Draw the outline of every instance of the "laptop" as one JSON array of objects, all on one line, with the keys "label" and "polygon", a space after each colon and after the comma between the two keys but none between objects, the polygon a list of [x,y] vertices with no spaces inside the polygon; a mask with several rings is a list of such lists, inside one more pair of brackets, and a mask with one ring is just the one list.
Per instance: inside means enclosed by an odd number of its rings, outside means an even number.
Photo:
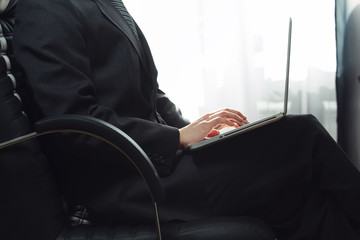
[{"label": "laptop", "polygon": [[291,44],[292,24],[292,20],[290,17],[289,22],[288,38],[287,57],[286,69],[285,86],[284,103],[284,107],[283,111],[259,120],[242,126],[222,133],[218,135],[201,141],[196,143],[189,146],[188,150],[191,151],[197,150],[225,140],[231,137],[233,137],[243,133],[248,132],[260,127],[270,124],[279,120],[285,117],[287,113],[288,103],[289,82],[290,60]]}]

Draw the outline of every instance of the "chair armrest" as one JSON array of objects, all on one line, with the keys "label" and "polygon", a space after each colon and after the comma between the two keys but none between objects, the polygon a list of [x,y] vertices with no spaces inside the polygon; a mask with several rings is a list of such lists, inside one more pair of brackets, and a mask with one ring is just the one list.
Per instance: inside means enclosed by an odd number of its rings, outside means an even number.
[{"label": "chair armrest", "polygon": [[91,136],[100,139],[118,150],[133,164],[141,175],[148,186],[150,193],[154,201],[160,201],[165,198],[165,192],[160,182],[159,176],[154,166],[149,158],[137,143],[125,133],[116,127],[102,120],[92,117],[80,115],[61,115],[52,117],[45,118],[38,121],[34,124],[34,130],[40,135],[44,135],[52,133],[67,132],[79,133]]},{"label": "chair armrest", "polygon": [[94,137],[110,145],[122,153],[134,166],[138,171],[147,185],[148,190],[153,202],[155,213],[156,226],[158,239],[161,240],[161,231],[157,203],[165,198],[165,192],[160,182],[160,179],[155,168],[150,160],[138,144],[125,133],[114,126],[102,120],[87,116],[77,115],[62,115],[60,116],[50,117],[42,119],[35,123],[33,127],[36,132],[30,132],[22,135],[0,143],[0,150],[25,141],[44,135],[55,133],[78,133]]}]

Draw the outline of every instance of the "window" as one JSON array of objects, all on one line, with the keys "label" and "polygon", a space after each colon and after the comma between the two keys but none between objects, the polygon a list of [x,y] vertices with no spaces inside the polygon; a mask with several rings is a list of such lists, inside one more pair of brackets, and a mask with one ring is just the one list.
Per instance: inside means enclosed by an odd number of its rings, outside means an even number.
[{"label": "window", "polygon": [[209,0],[124,0],[126,6],[141,28],[148,40],[159,72],[159,85],[179,107],[187,119],[194,120],[203,114],[224,107],[231,107],[240,110],[251,120],[255,120],[259,117],[274,113],[282,109],[283,94],[286,62],[286,52],[288,24],[288,18],[292,16],[293,22],[292,53],[291,57],[289,113],[300,114],[311,113],[317,117],[334,138],[336,138],[336,115],[335,76],[336,64],[334,2],[327,0],[273,0],[223,0],[219,1]]}]

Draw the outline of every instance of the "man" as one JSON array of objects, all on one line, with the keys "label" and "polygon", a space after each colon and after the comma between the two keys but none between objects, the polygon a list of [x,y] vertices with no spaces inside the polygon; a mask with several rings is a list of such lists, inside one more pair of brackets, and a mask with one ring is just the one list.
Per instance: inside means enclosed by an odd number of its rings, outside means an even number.
[{"label": "man", "polygon": [[[167,193],[167,200],[159,205],[161,222],[188,220],[218,215],[245,215],[258,217],[264,220],[272,227],[279,239],[359,239],[354,230],[359,227],[360,174],[316,119],[311,116],[290,116],[278,122],[199,151],[189,152],[183,150],[207,136],[216,135],[221,126],[240,126],[247,123],[246,117],[237,110],[223,109],[206,115],[191,124],[183,118],[180,111],[159,88],[157,81],[157,71],[144,35],[121,3],[110,0],[22,0],[18,3],[14,39],[14,51],[35,100],[30,112],[32,119],[61,114],[78,114],[89,115],[109,122],[124,131],[138,143],[150,157],[160,174]],[[48,149],[55,149],[56,154],[50,157],[59,171],[65,193],[71,204],[80,204],[88,207],[93,222],[152,222],[153,216],[141,184],[131,167],[95,140],[73,135],[63,135],[44,143]],[[97,175],[89,175],[96,168]]]}]

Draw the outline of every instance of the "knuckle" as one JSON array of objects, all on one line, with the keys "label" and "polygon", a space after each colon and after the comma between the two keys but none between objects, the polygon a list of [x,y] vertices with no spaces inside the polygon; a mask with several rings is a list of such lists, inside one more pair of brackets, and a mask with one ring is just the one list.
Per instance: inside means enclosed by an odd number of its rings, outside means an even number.
[{"label": "knuckle", "polygon": [[204,115],[203,118],[204,119],[208,119],[212,116],[210,115],[212,114],[208,113]]}]

